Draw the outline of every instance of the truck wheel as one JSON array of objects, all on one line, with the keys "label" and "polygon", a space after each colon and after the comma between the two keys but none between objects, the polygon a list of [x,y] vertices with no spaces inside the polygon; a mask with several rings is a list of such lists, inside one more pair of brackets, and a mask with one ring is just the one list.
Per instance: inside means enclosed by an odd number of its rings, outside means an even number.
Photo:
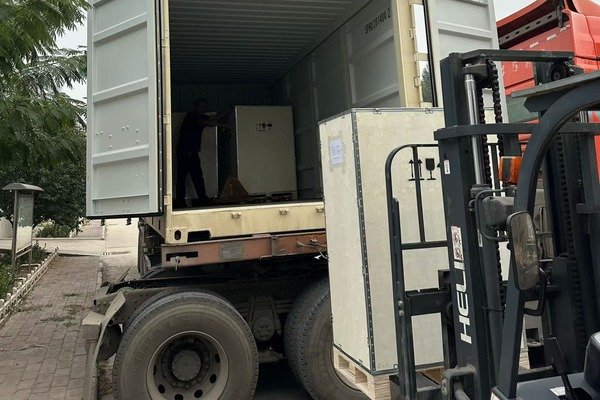
[{"label": "truck wheel", "polygon": [[328,280],[322,280],[308,287],[296,300],[292,309],[287,318],[284,335],[284,343],[287,357],[291,368],[313,399],[318,400],[334,400],[338,399],[357,400],[368,399],[364,394],[336,372],[333,363],[333,337],[330,296]]},{"label": "truck wheel", "polygon": [[251,399],[254,393],[258,376],[258,351],[250,329],[247,324],[231,304],[219,297],[204,292],[187,292],[173,294],[155,301],[143,309],[126,330],[116,355],[113,370],[113,384],[116,399],[165,400],[212,399]]},{"label": "truck wheel", "polygon": [[131,315],[123,326],[123,330],[127,330],[136,318],[148,308],[158,301],[164,298],[178,294],[193,292],[207,293],[213,296],[218,297],[224,301],[227,302],[225,298],[215,292],[203,290],[199,288],[190,286],[184,286],[182,287],[175,287],[167,288],[162,291],[157,293],[150,297],[139,306]]}]

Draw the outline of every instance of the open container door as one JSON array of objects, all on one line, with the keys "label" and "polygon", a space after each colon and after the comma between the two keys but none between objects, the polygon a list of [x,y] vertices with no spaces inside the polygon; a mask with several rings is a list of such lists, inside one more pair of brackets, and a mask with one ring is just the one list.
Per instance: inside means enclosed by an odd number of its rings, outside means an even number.
[{"label": "open container door", "polygon": [[159,30],[159,16],[155,0],[91,0],[88,22],[88,70],[89,74],[88,97],[87,170],[87,213],[89,217],[102,218],[158,215],[162,212],[162,142],[160,132],[160,51],[158,44]]},{"label": "open container door", "polygon": [[[493,0],[426,0],[427,18],[429,29],[430,52],[433,59],[434,80],[436,105],[442,108],[443,102],[440,66],[440,61],[447,57],[450,53],[464,53],[479,49],[498,49],[499,45]],[[503,87],[502,74],[500,78],[501,87]]]}]

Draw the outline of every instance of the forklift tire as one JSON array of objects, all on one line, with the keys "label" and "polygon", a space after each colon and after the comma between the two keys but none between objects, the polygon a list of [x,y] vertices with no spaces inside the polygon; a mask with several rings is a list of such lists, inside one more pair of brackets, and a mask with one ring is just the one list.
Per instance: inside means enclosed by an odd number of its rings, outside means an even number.
[{"label": "forklift tire", "polygon": [[115,357],[113,372],[113,386],[116,399],[164,400],[197,398],[243,400],[253,398],[258,376],[258,351],[251,331],[246,322],[230,303],[212,294],[194,291],[182,293],[172,293],[149,304],[130,323],[124,334]]},{"label": "forklift tire", "polygon": [[367,398],[361,391],[345,380],[334,370],[332,350],[333,337],[330,296],[328,280],[322,280],[308,287],[296,300],[287,318],[284,335],[284,341],[286,353],[290,367],[310,395],[315,400],[363,400]]}]

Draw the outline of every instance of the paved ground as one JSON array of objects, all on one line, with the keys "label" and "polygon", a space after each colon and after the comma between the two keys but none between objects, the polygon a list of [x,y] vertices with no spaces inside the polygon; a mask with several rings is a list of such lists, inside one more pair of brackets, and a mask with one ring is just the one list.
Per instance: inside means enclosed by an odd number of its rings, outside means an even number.
[{"label": "paved ground", "polygon": [[105,227],[101,226],[100,221],[95,220],[91,222],[83,228],[83,232],[78,233],[74,238],[36,238],[35,241],[38,245],[49,250],[53,250],[59,248],[61,254],[66,255],[93,256],[100,256],[104,253],[106,244],[104,239],[105,233]]},{"label": "paved ground", "polygon": [[103,254],[105,247],[105,240],[99,239],[59,238],[52,238],[48,239],[36,239],[33,241],[41,247],[51,251],[58,248],[61,254],[66,255],[89,256],[95,256],[99,257]]},{"label": "paved ground", "polygon": [[76,258],[59,257],[51,266],[24,302],[20,306],[20,311],[12,315],[0,330],[0,400],[82,399],[86,352],[80,332],[80,324],[90,305],[95,291],[99,259],[94,257]]}]

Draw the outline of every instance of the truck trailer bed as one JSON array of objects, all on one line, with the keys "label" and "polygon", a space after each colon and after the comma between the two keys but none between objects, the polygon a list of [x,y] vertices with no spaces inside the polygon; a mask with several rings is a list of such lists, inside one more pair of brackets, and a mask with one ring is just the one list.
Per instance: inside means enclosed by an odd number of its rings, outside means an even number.
[{"label": "truck trailer bed", "polygon": [[215,207],[200,209],[189,209],[177,211],[158,217],[153,217],[146,219],[147,223],[164,238],[166,245],[180,245],[195,242],[195,238],[202,239],[212,239],[234,237],[245,237],[266,234],[277,234],[325,230],[324,203],[318,202],[311,202],[275,203],[259,205],[220,207]]}]

